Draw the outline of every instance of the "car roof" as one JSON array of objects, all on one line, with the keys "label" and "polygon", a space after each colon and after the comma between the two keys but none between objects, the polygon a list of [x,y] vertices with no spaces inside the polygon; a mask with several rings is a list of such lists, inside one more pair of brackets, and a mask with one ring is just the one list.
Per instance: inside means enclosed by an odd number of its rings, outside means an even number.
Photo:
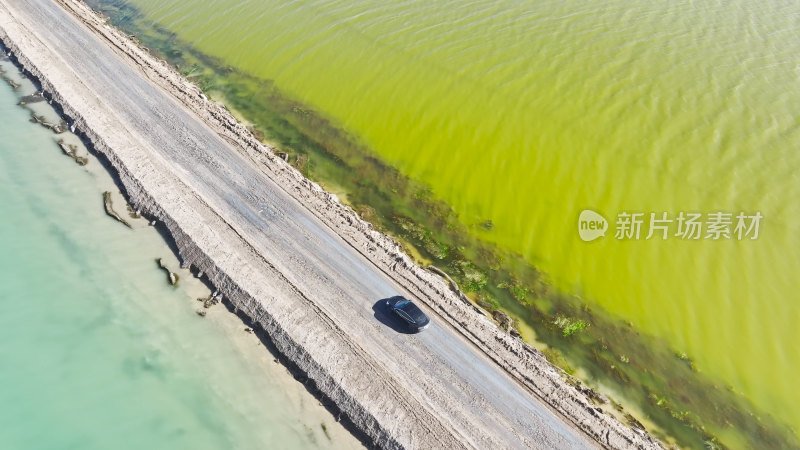
[{"label": "car roof", "polygon": [[417,324],[424,322],[429,319],[422,310],[409,300],[405,300],[397,303],[396,308],[400,309],[410,316]]}]

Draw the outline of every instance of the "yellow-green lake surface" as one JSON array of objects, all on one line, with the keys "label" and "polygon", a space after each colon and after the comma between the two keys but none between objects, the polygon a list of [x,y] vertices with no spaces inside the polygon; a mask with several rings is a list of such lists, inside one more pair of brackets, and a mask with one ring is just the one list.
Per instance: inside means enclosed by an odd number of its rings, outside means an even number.
[{"label": "yellow-green lake surface", "polygon": [[[800,391],[793,385],[800,367],[796,343],[800,341],[800,239],[800,171],[800,127],[796,108],[800,103],[800,5],[792,2],[622,0],[582,1],[335,1],[131,0],[151,20],[204,53],[259,79],[274,80],[275,86],[355,136],[384,161],[431,188],[482,239],[519,254],[547,274],[558,288],[629,322],[642,333],[664,339],[676,352],[688,354],[697,370],[751,400],[757,408],[800,430]],[[675,222],[668,239],[646,239],[646,227],[639,240],[614,238],[614,224],[620,212],[667,213],[674,219],[681,212],[716,213],[762,214],[758,239],[684,240],[675,236]],[[606,237],[584,243],[577,234],[577,218],[583,209],[594,209],[611,221]],[[473,227],[490,220],[492,227]]]}]

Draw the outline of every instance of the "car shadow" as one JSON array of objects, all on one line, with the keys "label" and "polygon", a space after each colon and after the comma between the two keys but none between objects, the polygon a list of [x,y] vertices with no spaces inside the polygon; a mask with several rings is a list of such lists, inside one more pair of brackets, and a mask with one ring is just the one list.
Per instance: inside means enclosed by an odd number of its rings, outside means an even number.
[{"label": "car shadow", "polygon": [[396,314],[391,311],[391,305],[402,297],[396,296],[397,297],[384,298],[375,303],[372,308],[374,313],[374,317],[380,322],[398,333],[405,334],[414,334],[403,320],[396,316]]}]

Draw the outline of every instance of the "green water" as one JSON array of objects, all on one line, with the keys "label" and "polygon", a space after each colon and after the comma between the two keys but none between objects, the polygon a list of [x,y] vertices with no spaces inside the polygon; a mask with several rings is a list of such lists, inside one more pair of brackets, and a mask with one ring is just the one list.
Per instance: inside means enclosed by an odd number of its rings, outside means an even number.
[{"label": "green water", "polygon": [[[55,142],[60,137],[29,121],[29,112],[16,105],[19,97],[0,79],[0,198],[3,206],[0,235],[0,406],[0,449],[154,449],[357,448],[357,442],[273,358],[254,336],[243,332],[243,323],[218,304],[203,318],[194,313],[203,306],[194,299],[209,292],[184,269],[177,289],[170,286],[153,260],[160,256],[176,271],[177,261],[156,231],[140,219],[131,231],[104,215],[101,192],[116,189],[107,173],[93,157],[84,168],[63,155]],[[125,211],[119,196],[115,196],[117,211]],[[12,69],[6,62],[0,64],[7,72]],[[42,112],[44,104],[33,105]]]},{"label": "green water", "polygon": [[[449,203],[467,226],[492,220],[492,230],[478,232],[482,238],[519,253],[550,275],[557,286],[633,323],[636,329],[664,338],[677,352],[687,352],[701,372],[726,383],[765,410],[800,429],[800,395],[790,374],[800,371],[797,293],[798,249],[800,132],[794,107],[800,97],[800,8],[791,2],[557,1],[388,2],[370,1],[133,1],[153,20],[226,63],[276,83],[277,87],[321,111],[403,172],[430,185],[435,195]],[[585,207],[612,217],[622,211],[761,212],[765,218],[757,241],[619,241],[607,238],[588,244],[578,240],[575,223]]]}]

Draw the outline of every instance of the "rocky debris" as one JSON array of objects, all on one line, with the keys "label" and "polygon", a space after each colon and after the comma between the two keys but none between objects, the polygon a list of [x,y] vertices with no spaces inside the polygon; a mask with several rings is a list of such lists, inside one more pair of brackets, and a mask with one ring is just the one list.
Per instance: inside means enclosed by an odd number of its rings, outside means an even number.
[{"label": "rocky debris", "polygon": [[67,123],[62,119],[58,124],[54,124],[47,121],[45,117],[32,112],[31,115],[31,122],[39,124],[53,131],[54,133],[59,134],[64,133],[68,128]]},{"label": "rocky debris", "polygon": [[29,95],[27,95],[22,97],[18,104],[22,106],[29,104],[37,103],[45,100],[44,96],[41,90]]},{"label": "rocky debris", "polygon": [[203,298],[197,298],[197,301],[199,301],[203,303],[203,307],[207,309],[214,305],[218,304],[221,300],[222,296],[220,295],[216,295],[212,294],[208,296]]},{"label": "rocky debris", "polygon": [[506,313],[500,310],[496,310],[492,312],[492,316],[499,326],[502,331],[509,332],[514,328],[514,322],[512,318]]},{"label": "rocky debris", "polygon": [[645,431],[646,431],[646,429],[643,424],[639,421],[632,415],[630,413],[626,413],[624,416],[629,425],[633,428],[638,430]]},{"label": "rocky debris", "polygon": [[[609,400],[608,398],[589,387],[584,385],[580,380],[570,375],[568,375],[565,380],[577,390],[582,393],[590,400],[595,404],[608,404]],[[618,407],[618,404],[614,405]]]},{"label": "rocky debris", "polygon": [[166,272],[167,276],[167,281],[170,285],[174,286],[178,284],[179,279],[178,275],[171,271],[169,269],[163,262],[162,258],[157,258],[156,261],[159,267]]},{"label": "rocky debris", "polygon": [[430,271],[446,279],[452,292],[457,295],[460,300],[471,307],[475,311],[479,313],[484,316],[486,316],[485,312],[482,308],[478,307],[472,303],[466,295],[460,289],[456,282],[445,272],[433,265],[426,266],[429,271]]},{"label": "rocky debris", "polygon": [[305,154],[297,154],[295,157],[295,161],[293,167],[299,172],[304,172],[308,164],[309,160],[309,156]]},{"label": "rocky debris", "polygon": [[201,310],[197,310],[196,313],[198,316],[205,317],[207,315],[207,311],[203,309],[199,309]]},{"label": "rocky debris", "polygon": [[62,150],[63,153],[73,159],[78,165],[84,166],[88,163],[88,159],[89,158],[77,155],[77,146],[70,144],[66,144],[63,140],[59,140],[58,144]]},{"label": "rocky debris", "polygon": [[134,219],[138,219],[142,217],[140,212],[139,210],[135,210],[131,205],[128,204],[126,205],[129,216]]},{"label": "rocky debris", "polygon": [[286,152],[278,151],[274,151],[274,154],[278,157],[282,159],[287,162],[289,161],[289,154]]},{"label": "rocky debris", "polygon": [[4,76],[4,78],[9,85],[15,90],[19,88],[20,86],[20,84],[16,83],[16,82],[9,78],[5,78]]},{"label": "rocky debris", "polygon": [[111,192],[107,191],[103,193],[103,198],[104,206],[106,214],[129,228],[133,227],[113,209],[113,202],[111,196]]},{"label": "rocky debris", "polygon": [[427,269],[441,276],[447,280],[450,288],[462,301],[469,302],[469,300],[463,292],[459,288],[457,284],[448,274],[437,267],[432,265],[428,265]]},{"label": "rocky debris", "polygon": [[596,404],[609,404],[609,398],[588,387],[584,387],[581,391],[583,393],[591,400]]}]

